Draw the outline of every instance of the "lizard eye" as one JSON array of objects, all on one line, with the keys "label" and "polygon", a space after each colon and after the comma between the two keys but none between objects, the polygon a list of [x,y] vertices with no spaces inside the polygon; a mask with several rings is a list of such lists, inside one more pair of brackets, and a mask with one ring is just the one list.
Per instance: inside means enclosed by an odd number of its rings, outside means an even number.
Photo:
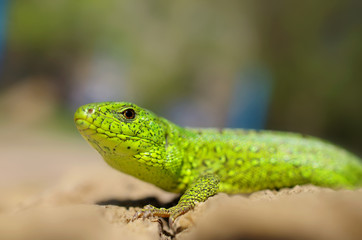
[{"label": "lizard eye", "polygon": [[132,109],[127,109],[121,112],[121,114],[127,119],[134,119],[136,114],[134,110]]}]

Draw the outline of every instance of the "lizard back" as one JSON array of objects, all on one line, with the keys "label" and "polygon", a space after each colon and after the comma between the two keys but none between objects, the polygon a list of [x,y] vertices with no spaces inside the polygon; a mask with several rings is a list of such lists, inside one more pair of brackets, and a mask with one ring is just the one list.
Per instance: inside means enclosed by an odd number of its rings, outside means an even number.
[{"label": "lizard back", "polygon": [[288,133],[269,131],[261,131],[226,129],[222,130],[212,129],[185,129],[188,133],[188,141],[181,144],[184,151],[184,161],[181,173],[184,186],[202,173],[212,173],[220,177],[220,184],[219,191],[229,193],[246,193],[264,189],[273,189],[304,184],[313,184],[321,186],[337,188],[342,187],[351,188],[361,184],[362,176],[362,164],[358,157],[334,145],[316,138],[293,133]]}]

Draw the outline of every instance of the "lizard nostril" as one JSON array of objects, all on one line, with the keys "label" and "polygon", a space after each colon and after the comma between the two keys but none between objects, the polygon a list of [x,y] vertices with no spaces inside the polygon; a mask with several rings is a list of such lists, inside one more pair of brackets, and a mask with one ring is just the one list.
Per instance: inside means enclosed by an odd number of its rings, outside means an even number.
[{"label": "lizard nostril", "polygon": [[87,112],[89,113],[87,114],[93,114],[95,112],[94,108],[89,108]]}]

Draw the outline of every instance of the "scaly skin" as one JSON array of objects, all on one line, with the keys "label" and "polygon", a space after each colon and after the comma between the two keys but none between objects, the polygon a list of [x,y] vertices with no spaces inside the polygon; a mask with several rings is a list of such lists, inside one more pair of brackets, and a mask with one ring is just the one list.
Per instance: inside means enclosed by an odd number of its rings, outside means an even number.
[{"label": "scaly skin", "polygon": [[77,110],[74,117],[78,129],[82,135],[103,157],[108,164],[114,168],[142,180],[153,184],[167,191],[183,194],[178,204],[170,209],[158,209],[152,206],[147,206],[141,211],[136,214],[135,218],[148,215],[169,217],[172,223],[176,218],[194,207],[196,203],[204,201],[211,196],[219,192],[230,193],[248,193],[263,189],[276,189],[304,184],[312,184],[320,186],[335,188],[354,188],[362,185],[362,163],[356,156],[336,146],[312,137],[306,137],[298,134],[267,131],[258,131],[235,129],[218,130],[214,129],[190,129],[180,127],[150,112],[131,103],[123,102],[104,102],[84,105]]}]

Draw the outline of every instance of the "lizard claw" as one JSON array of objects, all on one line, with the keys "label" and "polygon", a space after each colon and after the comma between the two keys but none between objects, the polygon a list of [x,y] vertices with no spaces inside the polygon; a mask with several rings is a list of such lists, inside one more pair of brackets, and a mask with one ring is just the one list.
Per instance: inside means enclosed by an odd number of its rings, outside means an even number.
[{"label": "lizard claw", "polygon": [[139,211],[136,212],[134,216],[133,216],[131,221],[135,221],[137,219],[141,217],[144,219],[156,216],[164,216],[166,211],[167,211],[166,209],[162,208],[159,209],[151,205],[146,205],[144,208]]},{"label": "lizard claw", "polygon": [[151,205],[148,205],[136,212],[131,221],[135,221],[137,219],[142,217],[142,219],[157,217],[168,217],[168,223],[169,227],[172,231],[176,231],[176,224],[175,224],[179,216],[183,215],[185,213],[191,209],[193,209],[189,206],[184,206],[182,207],[177,205],[168,209],[164,208],[157,208]]},{"label": "lizard claw", "polygon": [[133,222],[134,221],[143,215],[142,211],[137,211],[134,215],[131,220]]},{"label": "lizard claw", "polygon": [[174,228],[175,226],[174,227],[175,221],[175,219],[171,216],[170,216],[168,221],[169,227],[172,229],[176,229]]}]

